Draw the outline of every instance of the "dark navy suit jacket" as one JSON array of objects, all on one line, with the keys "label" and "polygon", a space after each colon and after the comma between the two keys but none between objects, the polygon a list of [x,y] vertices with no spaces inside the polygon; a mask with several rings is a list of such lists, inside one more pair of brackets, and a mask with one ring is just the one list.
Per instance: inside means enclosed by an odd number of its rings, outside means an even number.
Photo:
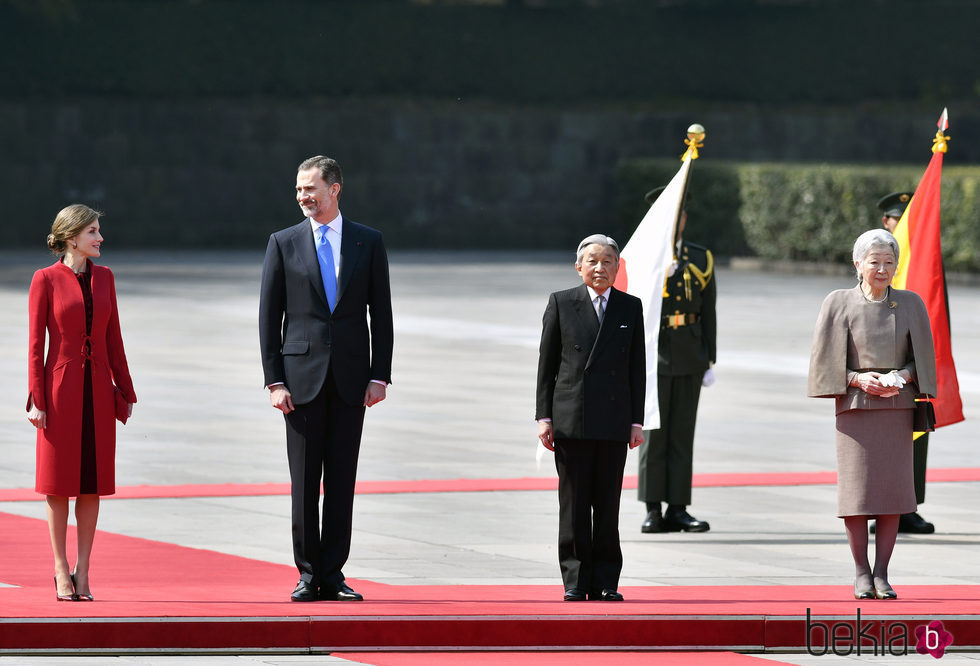
[{"label": "dark navy suit jacket", "polygon": [[342,400],[351,405],[362,405],[368,381],[375,379],[390,383],[393,346],[393,326],[387,257],[381,232],[343,218],[337,304],[332,314],[327,304],[310,220],[272,234],[269,240],[262,272],[259,315],[260,342],[265,385],[284,382],[296,404],[310,403],[321,390],[331,364]]}]

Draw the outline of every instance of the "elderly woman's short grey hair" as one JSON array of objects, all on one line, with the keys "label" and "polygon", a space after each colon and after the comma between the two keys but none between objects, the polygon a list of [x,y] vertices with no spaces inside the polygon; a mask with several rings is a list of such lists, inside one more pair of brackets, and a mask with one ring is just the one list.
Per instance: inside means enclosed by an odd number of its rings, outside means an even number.
[{"label": "elderly woman's short grey hair", "polygon": [[[897,265],[900,253],[898,242],[892,234],[884,229],[874,229],[862,233],[855,241],[852,252],[852,258],[855,263],[861,263],[872,251],[881,250],[890,250],[893,254]],[[861,279],[861,274],[858,269],[857,275],[859,282]]]},{"label": "elderly woman's short grey hair", "polygon": [[584,256],[585,249],[594,244],[603,247],[609,247],[613,249],[617,262],[620,257],[620,250],[618,245],[614,239],[603,234],[594,234],[587,237],[581,241],[578,247],[576,255],[576,264],[580,265]]}]

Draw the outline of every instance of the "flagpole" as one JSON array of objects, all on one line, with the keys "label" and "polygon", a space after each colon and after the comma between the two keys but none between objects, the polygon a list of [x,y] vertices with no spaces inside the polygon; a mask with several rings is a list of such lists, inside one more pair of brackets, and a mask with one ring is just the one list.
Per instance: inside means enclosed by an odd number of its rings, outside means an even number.
[{"label": "flagpole", "polygon": [[[660,428],[659,400],[657,392],[659,334],[662,321],[663,290],[676,250],[673,240],[692,161],[690,156],[685,156],[677,172],[664,187],[646,212],[620,253],[620,263],[614,287],[640,299],[643,309],[646,356],[646,385],[643,426],[645,430]],[[698,147],[700,135],[692,138],[693,148]]]},{"label": "flagpole", "polygon": [[[681,157],[682,162],[689,159],[693,162],[699,158],[698,148],[703,147],[703,143],[706,133],[704,126],[698,123],[693,123],[687,130],[687,138],[683,141],[688,147]],[[672,235],[674,247],[674,259],[676,263],[676,244],[678,240],[677,233],[681,211],[685,208],[690,178],[690,171],[689,169],[684,181],[682,194],[679,203],[675,216]]]}]

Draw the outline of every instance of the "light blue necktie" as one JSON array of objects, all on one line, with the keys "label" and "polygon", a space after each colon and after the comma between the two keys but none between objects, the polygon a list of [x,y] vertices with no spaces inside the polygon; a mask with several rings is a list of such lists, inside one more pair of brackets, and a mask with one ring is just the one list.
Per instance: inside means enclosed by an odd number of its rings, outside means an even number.
[{"label": "light blue necktie", "polygon": [[317,255],[328,304],[331,312],[334,310],[337,298],[337,278],[333,253],[330,241],[327,238],[328,227],[326,225],[319,227],[317,242]]}]

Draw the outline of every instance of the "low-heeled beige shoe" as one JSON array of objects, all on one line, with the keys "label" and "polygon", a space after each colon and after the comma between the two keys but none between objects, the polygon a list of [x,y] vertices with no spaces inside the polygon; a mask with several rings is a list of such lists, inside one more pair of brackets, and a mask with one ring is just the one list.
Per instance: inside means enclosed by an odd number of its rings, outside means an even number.
[{"label": "low-heeled beige shoe", "polygon": [[863,600],[874,599],[876,595],[875,590],[871,587],[860,587],[856,579],[854,585],[854,598],[858,600]]},{"label": "low-heeled beige shoe", "polygon": [[888,600],[893,600],[898,598],[898,595],[886,580],[880,583],[876,578],[875,583],[875,596],[877,599]]}]

